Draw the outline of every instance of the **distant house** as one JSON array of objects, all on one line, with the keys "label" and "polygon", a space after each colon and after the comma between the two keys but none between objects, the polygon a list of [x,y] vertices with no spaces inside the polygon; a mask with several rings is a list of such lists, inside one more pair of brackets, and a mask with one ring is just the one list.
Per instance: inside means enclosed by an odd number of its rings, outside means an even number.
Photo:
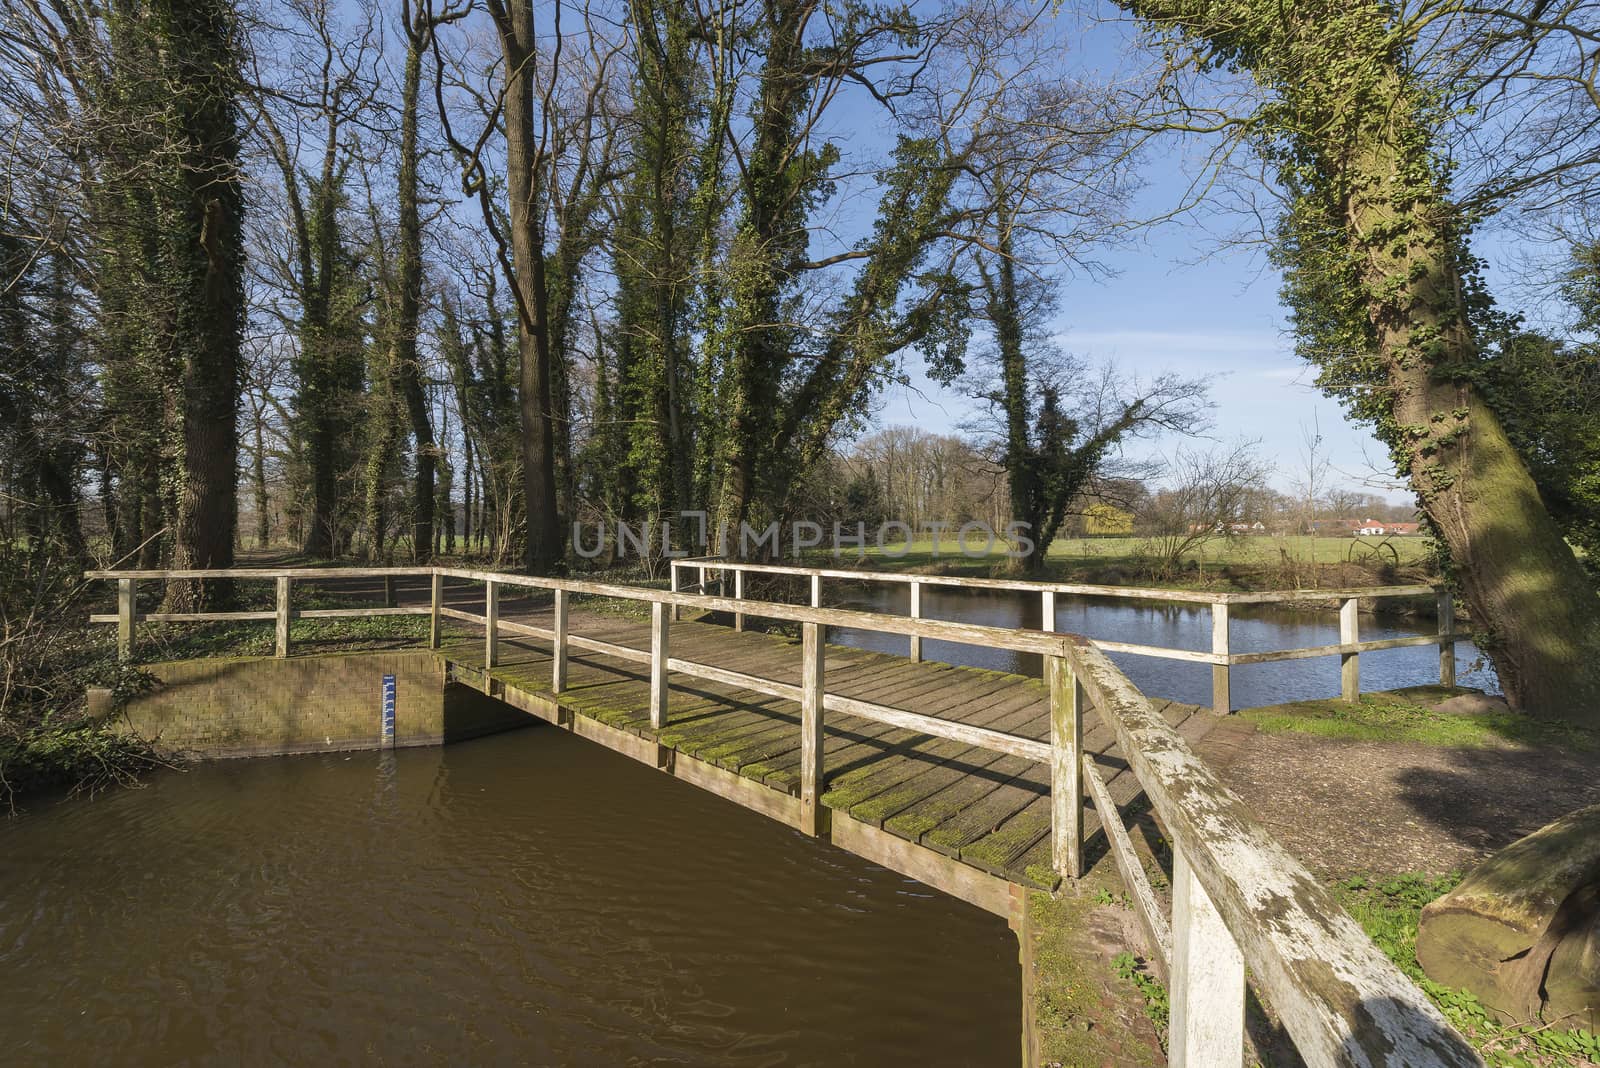
[{"label": "distant house", "polygon": [[1422,530],[1420,523],[1391,523],[1385,520],[1362,520],[1354,531],[1365,537],[1404,537],[1413,534],[1421,534]]}]

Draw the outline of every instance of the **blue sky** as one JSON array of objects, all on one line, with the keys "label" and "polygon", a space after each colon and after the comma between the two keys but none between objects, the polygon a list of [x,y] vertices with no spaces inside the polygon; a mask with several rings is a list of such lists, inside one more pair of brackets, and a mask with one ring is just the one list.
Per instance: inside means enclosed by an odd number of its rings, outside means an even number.
[{"label": "blue sky", "polygon": [[[1095,256],[1114,272],[1102,281],[1082,276],[1066,278],[1056,330],[1061,346],[1097,365],[1111,360],[1125,373],[1147,378],[1169,371],[1211,381],[1213,426],[1208,436],[1222,442],[1258,438],[1261,455],[1279,469],[1273,483],[1286,491],[1293,485],[1308,428],[1319,432],[1331,466],[1331,481],[1378,492],[1399,503],[1411,497],[1393,478],[1386,449],[1313,386],[1314,369],[1296,357],[1278,296],[1280,275],[1265,262],[1260,245],[1220,247],[1216,232],[1189,217],[1146,230],[1128,247],[1103,250]],[[925,379],[920,356],[909,356],[905,364],[912,386],[891,388],[882,399],[876,421],[879,426],[911,424],[933,432],[955,432],[973,409],[969,399]],[[1128,50],[1129,24],[1063,16],[1050,27],[1067,52],[1111,82],[1151,58]],[[1181,145],[1175,141],[1148,146],[1140,171],[1145,183],[1130,211],[1134,218],[1156,218],[1176,208],[1188,187]],[[1129,451],[1170,453],[1178,439],[1136,444]]]}]

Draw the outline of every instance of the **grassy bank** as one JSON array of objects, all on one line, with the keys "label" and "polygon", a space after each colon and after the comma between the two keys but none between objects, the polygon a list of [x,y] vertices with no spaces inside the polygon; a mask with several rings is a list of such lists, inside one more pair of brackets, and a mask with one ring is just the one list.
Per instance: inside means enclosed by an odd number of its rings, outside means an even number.
[{"label": "grassy bank", "polygon": [[1437,686],[1423,686],[1363,694],[1354,703],[1335,698],[1302,701],[1242,710],[1239,715],[1266,733],[1295,733],[1349,741],[1404,742],[1440,747],[1479,748],[1511,744],[1558,747],[1567,750],[1600,751],[1600,734],[1557,722],[1539,720],[1507,709],[1463,714],[1440,711],[1435,706],[1460,691]]},{"label": "grassy bank", "polygon": [[1503,1027],[1490,1016],[1483,1005],[1470,993],[1435,983],[1425,975],[1416,959],[1416,941],[1421,911],[1428,903],[1448,892],[1460,881],[1460,874],[1411,874],[1382,879],[1356,876],[1334,885],[1335,896],[1390,959],[1427,993],[1451,1023],[1477,1047],[1490,1068],[1554,1068],[1600,1062],[1600,1037],[1584,1029],[1560,1029],[1536,1023],[1520,1027]]}]

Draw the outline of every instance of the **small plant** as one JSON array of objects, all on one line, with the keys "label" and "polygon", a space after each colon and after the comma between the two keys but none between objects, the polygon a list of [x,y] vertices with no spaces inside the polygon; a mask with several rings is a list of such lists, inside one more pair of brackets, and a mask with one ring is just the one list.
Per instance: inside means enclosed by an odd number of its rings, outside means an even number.
[{"label": "small plant", "polygon": [[1112,958],[1112,966],[1119,977],[1133,983],[1144,998],[1146,1015],[1155,1025],[1164,1047],[1167,1040],[1170,1012],[1170,1006],[1167,989],[1147,970],[1145,965],[1131,953],[1124,951]]}]

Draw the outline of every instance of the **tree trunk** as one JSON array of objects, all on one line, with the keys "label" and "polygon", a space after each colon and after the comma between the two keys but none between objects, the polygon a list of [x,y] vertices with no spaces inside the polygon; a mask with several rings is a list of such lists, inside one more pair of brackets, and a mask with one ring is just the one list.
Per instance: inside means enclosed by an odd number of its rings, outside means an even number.
[{"label": "tree trunk", "polygon": [[417,335],[423,283],[422,258],[422,227],[418,206],[418,103],[422,57],[432,31],[425,8],[408,17],[408,40],[402,101],[400,159],[398,182],[398,299],[396,305],[395,364],[415,444],[412,539],[414,560],[425,562],[431,558],[433,545],[436,448],[418,352]]},{"label": "tree trunk", "polygon": [[263,412],[257,411],[254,427],[254,454],[252,468],[252,480],[256,513],[256,527],[257,549],[264,549],[269,541],[270,533],[269,501],[265,469],[265,455],[263,425]]},{"label": "tree trunk", "polygon": [[[231,6],[214,0],[168,0],[160,14],[170,36],[170,61],[174,64],[176,136],[182,151],[177,212],[168,231],[176,297],[174,355],[181,359],[182,450],[173,553],[174,568],[224,568],[232,566],[237,522],[236,501],[240,348],[244,303],[243,198],[238,165],[239,147],[233,87],[237,84]],[[222,595],[197,583],[168,584],[168,609],[194,611]]]},{"label": "tree trunk", "polygon": [[[1476,362],[1476,347],[1461,303],[1452,207],[1439,194],[1428,212],[1400,198],[1414,195],[1405,177],[1411,164],[1405,146],[1416,141],[1404,117],[1368,127],[1369,141],[1355,152],[1345,222],[1368,294],[1373,294],[1368,311],[1392,398],[1393,416],[1410,477],[1432,525],[1448,547],[1455,577],[1509,702],[1530,713],[1600,727],[1600,598],[1541,500],[1533,479],[1493,413],[1463,373]],[[1392,239],[1399,225],[1408,240]]]},{"label": "tree trunk", "polygon": [[515,278],[511,280],[518,297],[519,408],[526,517],[525,565],[532,574],[548,574],[565,556],[558,522],[558,490],[555,471],[548,294],[539,176],[541,148],[536,130],[538,124],[534,14],[532,0],[511,0],[508,11],[505,0],[488,0],[499,31],[505,65],[505,120],[507,144],[507,181]]}]

